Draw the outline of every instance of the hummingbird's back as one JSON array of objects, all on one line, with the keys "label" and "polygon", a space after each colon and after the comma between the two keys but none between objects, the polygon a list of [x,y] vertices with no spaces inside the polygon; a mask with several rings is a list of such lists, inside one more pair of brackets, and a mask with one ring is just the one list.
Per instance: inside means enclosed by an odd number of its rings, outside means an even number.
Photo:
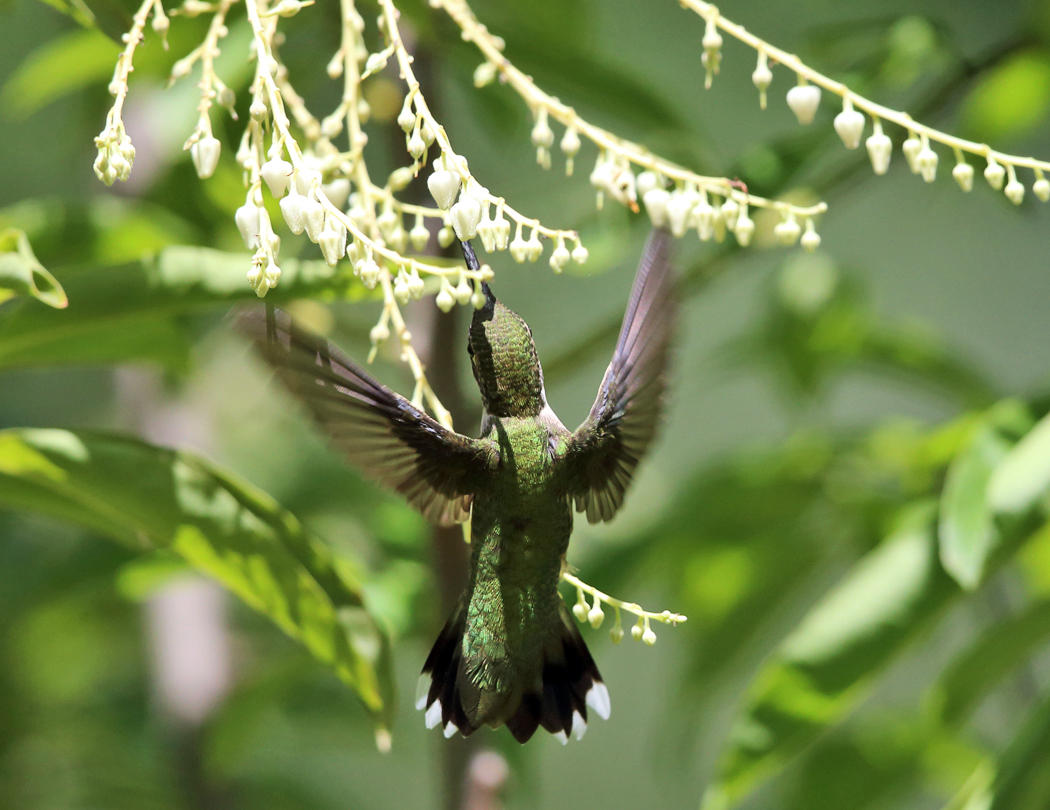
[{"label": "hummingbird's back", "polygon": [[[556,590],[572,528],[571,504],[555,478],[550,429],[536,418],[493,418],[491,437],[500,444],[500,464],[491,485],[476,494],[473,507],[471,577],[461,605],[435,644],[424,670],[429,724],[444,723],[447,734],[457,729],[466,735],[482,725],[507,725],[519,740],[526,741],[540,724],[565,740],[570,732],[583,735],[588,702],[601,714],[608,714],[608,697],[595,665],[577,629],[572,623]],[[446,703],[429,704],[432,690]],[[455,645],[452,653],[443,653],[445,645]]]}]

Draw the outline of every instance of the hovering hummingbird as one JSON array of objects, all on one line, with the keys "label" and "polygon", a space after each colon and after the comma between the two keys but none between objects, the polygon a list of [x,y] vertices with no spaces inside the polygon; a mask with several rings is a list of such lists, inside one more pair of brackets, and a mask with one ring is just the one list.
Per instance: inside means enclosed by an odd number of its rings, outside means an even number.
[{"label": "hovering hummingbird", "polygon": [[[401,396],[382,385],[326,341],[299,328],[284,312],[254,313],[240,324],[292,393],[304,402],[328,438],[366,475],[400,493],[427,518],[445,526],[472,518],[470,583],[425,660],[416,702],[429,729],[441,723],[446,737],[504,723],[519,742],[527,742],[539,725],[562,740],[585,733],[589,708],[607,720],[611,701],[596,665],[557,591],[573,523],[573,504],[592,523],[611,520],[621,505],[637,464],[653,440],[661,412],[675,303],[669,262],[670,236],[660,229],[651,234],[639,266],[615,350],[587,419],[573,432],[568,431],[547,403],[542,370],[529,326],[483,286],[485,304],[473,314],[467,348],[484,407],[480,438],[471,438],[448,429]],[[468,265],[478,267],[471,247],[463,243]]]}]

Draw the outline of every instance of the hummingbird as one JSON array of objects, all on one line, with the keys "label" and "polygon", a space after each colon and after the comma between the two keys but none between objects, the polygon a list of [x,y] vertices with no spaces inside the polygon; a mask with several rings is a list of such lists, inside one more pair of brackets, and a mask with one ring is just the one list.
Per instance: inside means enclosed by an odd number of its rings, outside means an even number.
[{"label": "hummingbird", "polygon": [[[504,724],[522,744],[541,726],[564,743],[586,732],[589,709],[608,720],[611,700],[598,668],[557,590],[573,525],[573,507],[593,523],[611,520],[622,504],[637,465],[653,441],[660,420],[666,386],[669,347],[676,310],[670,264],[670,234],[654,229],[640,261],[613,355],[588,416],[574,432],[566,428],[547,402],[541,365],[528,323],[498,300],[487,283],[483,285],[484,305],[474,311],[466,347],[484,408],[479,438],[469,437],[445,427],[407,399],[384,386],[327,341],[302,329],[282,311],[252,312],[239,325],[293,395],[304,404],[326,436],[363,474],[403,495],[426,518],[443,526],[471,520],[470,579],[456,609],[443,627],[424,664],[416,703],[429,729],[440,724],[446,737]],[[469,267],[479,266],[469,243],[461,243]]]}]

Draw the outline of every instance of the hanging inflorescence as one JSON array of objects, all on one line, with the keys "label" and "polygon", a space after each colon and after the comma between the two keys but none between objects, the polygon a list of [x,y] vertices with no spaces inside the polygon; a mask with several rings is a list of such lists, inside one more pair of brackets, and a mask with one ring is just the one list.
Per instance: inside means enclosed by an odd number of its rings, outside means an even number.
[{"label": "hanging inflorescence", "polygon": [[[549,247],[548,265],[558,273],[570,262],[587,262],[588,252],[576,230],[553,228],[518,211],[476,177],[430,108],[401,33],[396,0],[379,0],[373,50],[366,41],[366,25],[353,0],[340,0],[341,43],[327,64],[327,76],[342,83],[341,101],[327,114],[315,115],[300,96],[279,53],[281,23],[313,4],[313,0],[184,0],[169,16],[210,17],[203,42],[173,63],[172,82],[200,67],[198,115],[185,144],[200,179],[215,173],[224,148],[211,123],[216,105],[235,118],[235,93],[216,72],[216,60],[229,33],[228,16],[238,2],[243,3],[251,34],[249,58],[254,65],[248,117],[234,155],[244,177],[245,198],[233,218],[252,255],[246,280],[261,298],[281,281],[279,224],[271,221],[265,198],[275,200],[287,230],[314,243],[329,266],[347,265],[364,287],[381,291],[384,306],[371,333],[372,357],[380,345],[394,339],[416,382],[411,400],[449,427],[452,420],[428,382],[400,308],[429,293],[445,312],[457,305],[483,306],[482,283],[494,277],[491,267],[447,266],[425,256],[433,225],[440,245],[478,238],[487,252],[508,251],[516,262],[538,261]],[[533,117],[530,137],[540,167],[550,169],[558,152],[570,177],[586,143],[597,152],[589,177],[599,209],[608,200],[646,214],[652,223],[681,237],[692,231],[702,240],[723,241],[730,233],[740,246],[750,245],[756,228],[750,212],[767,208],[779,218],[773,232],[778,243],[814,250],[821,244],[815,221],[827,205],[802,206],[751,194],[740,180],[700,175],[588,121],[540,87],[503,55],[504,43],[476,19],[466,0],[430,0],[430,6],[444,11],[483,57],[473,75],[476,88],[499,79],[525,102]],[[901,147],[910,170],[931,183],[937,177],[939,145],[954,153],[953,177],[966,192],[973,188],[975,158],[989,184],[1019,205],[1027,190],[1018,172],[1031,172],[1031,192],[1042,201],[1050,199],[1049,163],[1006,154],[944,133],[862,97],[723,17],[715,6],[701,0],[680,0],[680,5],[703,18],[700,61],[708,88],[722,68],[723,33],[758,53],[752,79],[764,109],[777,65],[795,75],[785,101],[802,125],[814,123],[824,91],[842,98],[832,126],[849,150],[865,145],[876,175],[888,172],[894,149],[883,124],[894,124],[906,134]],[[161,0],[145,0],[134,15],[109,86],[114,102],[96,142],[95,172],[105,184],[128,179],[136,155],[122,118],[134,56],[148,25],[164,39],[171,23]],[[404,134],[404,163],[383,179],[374,177],[366,157],[367,136],[362,127],[372,113],[361,88],[392,62],[402,83],[403,95],[397,122]],[[621,609],[640,617],[631,634],[651,644],[655,639],[650,623],[685,621],[679,614],[649,612],[632,603],[620,602],[566,574],[580,596],[574,614],[596,626],[602,622],[602,602],[612,605],[617,616],[613,636],[622,638]],[[436,205],[405,202],[402,192],[421,175]]]}]

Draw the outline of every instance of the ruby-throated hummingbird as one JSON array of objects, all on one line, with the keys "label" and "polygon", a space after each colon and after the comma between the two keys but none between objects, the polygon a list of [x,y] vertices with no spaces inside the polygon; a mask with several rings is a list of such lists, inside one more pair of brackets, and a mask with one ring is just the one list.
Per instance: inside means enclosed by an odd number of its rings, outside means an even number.
[{"label": "ruby-throated hummingbird", "polygon": [[[592,523],[610,520],[619,508],[638,462],[651,443],[660,418],[674,308],[669,262],[670,236],[657,229],[649,239],[636,276],[616,348],[587,419],[573,432],[568,431],[547,403],[542,370],[528,324],[497,300],[486,283],[484,306],[474,312],[467,347],[485,410],[479,439],[448,430],[402,396],[386,388],[324,340],[302,330],[283,313],[252,313],[241,325],[293,394],[303,401],[328,437],[364,474],[402,494],[429,519],[446,525],[472,518],[470,582],[425,662],[417,701],[429,728],[441,723],[447,736],[505,724],[520,742],[528,741],[539,725],[563,740],[585,732],[589,708],[604,719],[610,715],[610,698],[596,665],[557,591],[572,528],[574,504]],[[468,263],[477,266],[470,244],[463,244]]]}]

